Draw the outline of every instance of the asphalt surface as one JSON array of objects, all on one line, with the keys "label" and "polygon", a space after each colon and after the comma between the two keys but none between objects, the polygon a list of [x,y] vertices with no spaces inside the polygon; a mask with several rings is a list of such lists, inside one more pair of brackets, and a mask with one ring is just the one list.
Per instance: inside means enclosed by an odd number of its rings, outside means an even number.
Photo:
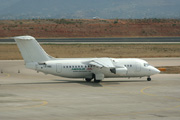
[{"label": "asphalt surface", "polygon": [[[50,43],[58,42],[63,43],[68,42],[66,43],[71,42],[69,43],[73,42],[77,42],[77,43],[81,42],[85,43],[88,42],[92,43],[105,42],[111,43],[116,42],[151,42],[155,43],[160,42],[180,42],[180,37],[153,37],[147,38],[148,37],[144,38],[70,38],[54,39],[37,39],[38,42],[52,42]],[[3,43],[16,42],[12,39],[0,39],[0,42]]]},{"label": "asphalt surface", "polygon": [[[160,74],[152,76],[152,81],[150,82],[146,81],[146,78],[133,78],[129,79],[121,78],[106,79],[100,83],[87,83],[81,79],[72,79],[49,75],[46,75],[24,68],[24,61],[0,60],[0,68],[2,73],[0,73],[0,120],[121,120],[119,119],[128,120],[136,119],[139,120],[180,120],[180,74]],[[157,66],[160,64],[166,66],[180,66],[180,58],[148,58],[147,61],[151,64]]]}]

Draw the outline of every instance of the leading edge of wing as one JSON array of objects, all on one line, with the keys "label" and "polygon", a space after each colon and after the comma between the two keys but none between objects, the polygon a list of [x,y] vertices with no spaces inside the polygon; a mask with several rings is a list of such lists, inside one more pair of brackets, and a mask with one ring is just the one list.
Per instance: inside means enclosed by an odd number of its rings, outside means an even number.
[{"label": "leading edge of wing", "polygon": [[88,64],[93,65],[94,65],[98,67],[103,67],[110,68],[114,68],[115,66],[113,64],[112,60],[109,58],[96,58],[94,59]]}]

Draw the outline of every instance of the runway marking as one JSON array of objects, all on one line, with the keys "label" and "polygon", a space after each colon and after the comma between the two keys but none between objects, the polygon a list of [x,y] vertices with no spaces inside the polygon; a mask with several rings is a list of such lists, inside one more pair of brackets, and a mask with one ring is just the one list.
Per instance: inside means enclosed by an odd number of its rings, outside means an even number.
[{"label": "runway marking", "polygon": [[[152,88],[153,87],[150,86],[146,87],[140,90],[142,94],[150,96],[161,97],[167,98],[168,99],[172,99],[178,101],[180,101],[180,98],[173,97],[169,96],[161,96],[157,95],[144,92],[146,89]],[[176,108],[180,108],[180,105],[176,105],[178,106],[174,106],[167,108],[163,108],[159,110],[155,110],[158,112],[159,111],[171,110]]]},{"label": "runway marking", "polygon": [[33,105],[28,106],[20,107],[20,109],[31,108],[44,106],[48,104],[48,102],[44,100],[31,100],[29,101],[41,102],[41,104]]},{"label": "runway marking", "polygon": [[[134,115],[149,114],[150,113],[159,112],[175,109],[180,108],[180,105],[177,105],[175,106],[164,108],[157,109],[153,110],[154,109],[150,110],[143,111],[141,112],[142,111],[138,112],[127,113],[113,114],[100,115],[96,115],[97,117],[108,116],[122,116],[126,117],[124,116]],[[146,90],[150,88],[152,88],[152,86],[147,86],[149,87],[146,87],[140,90],[140,92],[144,95],[156,97],[165,97],[166,98],[175,100],[180,101],[180,98],[178,98],[167,96],[161,96],[157,95],[144,92]]]},{"label": "runway marking", "polygon": [[[26,99],[22,98],[24,99],[18,99],[21,100],[26,100],[27,102],[31,102],[29,101],[34,102],[42,102],[40,104],[32,105],[27,105],[21,106],[13,107],[9,108],[11,107],[4,107],[3,111],[6,111],[4,110],[8,111],[17,110],[26,109],[39,107],[44,106],[48,104],[48,102],[44,100],[32,99]],[[15,98],[15,100],[16,100],[16,99]]]},{"label": "runway marking", "polygon": [[[13,108],[8,108],[7,110],[20,110],[20,109],[26,109],[26,108],[35,108],[35,107],[41,107],[41,106],[44,106],[48,104],[48,102],[44,100],[38,100],[38,99],[24,99],[24,98],[21,100],[34,101],[34,102],[41,102],[41,104],[37,104],[37,105],[30,105],[28,106],[28,105],[27,106],[26,105],[21,107],[13,107]],[[4,79],[4,78],[7,78],[10,77],[10,74],[7,73],[2,73],[0,74],[0,79]],[[3,76],[1,76],[2,74]],[[5,109],[6,109],[6,108]]]},{"label": "runway marking", "polygon": [[6,78],[10,77],[10,74],[6,73],[1,73],[2,75],[6,75],[1,77],[2,78]]},{"label": "runway marking", "polygon": [[151,88],[151,86],[147,86],[149,87],[146,87],[140,90],[141,93],[145,95],[152,96],[156,96],[158,95],[147,93],[145,93],[144,90]]},{"label": "runway marking", "polygon": [[152,88],[152,86],[147,86],[149,87],[146,87],[140,90],[142,94],[150,96],[157,96],[166,98],[175,100],[180,101],[180,98],[173,97],[169,96],[161,96],[157,95],[144,92],[146,89]]}]

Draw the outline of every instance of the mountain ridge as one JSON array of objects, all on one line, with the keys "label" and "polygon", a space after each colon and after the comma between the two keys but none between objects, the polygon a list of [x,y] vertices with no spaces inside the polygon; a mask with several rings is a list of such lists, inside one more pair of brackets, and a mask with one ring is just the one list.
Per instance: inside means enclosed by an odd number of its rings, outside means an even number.
[{"label": "mountain ridge", "polygon": [[22,19],[43,18],[57,18],[78,19],[91,19],[95,17],[99,18],[108,19],[118,18],[123,19],[132,19],[153,18],[180,18],[180,1],[176,0],[171,1],[169,0],[150,0],[152,1],[146,0],[112,0],[90,0],[92,1],[86,0],[52,0],[51,2],[48,0],[30,0],[32,1],[26,0],[0,0],[1,4],[0,5],[0,19]]}]

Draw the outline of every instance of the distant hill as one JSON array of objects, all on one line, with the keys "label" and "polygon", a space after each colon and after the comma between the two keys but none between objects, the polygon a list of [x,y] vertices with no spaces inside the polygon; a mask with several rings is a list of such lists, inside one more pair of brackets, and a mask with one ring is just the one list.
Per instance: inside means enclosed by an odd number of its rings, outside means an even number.
[{"label": "distant hill", "polygon": [[23,35],[31,35],[38,38],[39,37],[44,38],[59,37],[92,37],[145,37],[166,36],[180,36],[180,20],[176,19],[127,19],[129,20],[121,19],[113,19],[115,20],[109,19],[111,20],[105,19],[52,19],[35,19],[33,20],[0,20],[0,36],[1,38],[5,37],[9,37]]},{"label": "distant hill", "polygon": [[78,18],[86,18],[88,19],[97,18],[109,19],[116,18],[126,19],[133,18],[131,19],[138,18],[180,18],[180,0],[126,0],[0,0],[0,19],[22,19],[43,18],[71,18],[69,19]]}]

